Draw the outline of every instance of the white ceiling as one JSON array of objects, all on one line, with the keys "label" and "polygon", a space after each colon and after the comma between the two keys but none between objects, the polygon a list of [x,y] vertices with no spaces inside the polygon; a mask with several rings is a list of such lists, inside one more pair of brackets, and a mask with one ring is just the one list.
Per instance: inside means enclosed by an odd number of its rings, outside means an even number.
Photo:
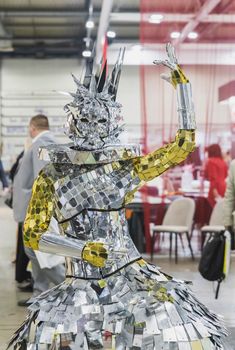
[{"label": "white ceiling", "polygon": [[[84,39],[88,34],[92,41],[96,41],[98,29],[103,26],[116,32],[116,37],[110,44],[124,45],[133,45],[138,43],[150,45],[162,44],[171,40],[170,35],[173,30],[182,33],[179,39],[174,40],[174,45],[183,47],[185,43],[197,47],[202,44],[214,44],[217,50],[222,50],[221,44],[229,44],[233,46],[235,37],[235,1],[231,0],[166,0],[162,1],[150,0],[108,0],[113,3],[108,19],[109,23],[100,23],[100,18],[102,7],[107,0],[6,0],[0,0],[0,57],[80,57],[85,45]],[[89,8],[91,4],[93,9],[91,16],[95,23],[95,27],[88,33],[85,24],[89,16]],[[150,14],[162,14],[163,18],[159,23],[149,23]],[[191,40],[187,36],[190,31],[195,31],[199,34],[197,39]],[[11,50],[7,50],[10,45]]]}]

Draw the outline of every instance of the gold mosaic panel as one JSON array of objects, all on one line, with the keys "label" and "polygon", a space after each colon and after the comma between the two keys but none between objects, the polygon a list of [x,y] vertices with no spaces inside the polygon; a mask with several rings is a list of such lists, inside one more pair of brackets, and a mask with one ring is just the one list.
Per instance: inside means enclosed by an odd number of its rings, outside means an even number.
[{"label": "gold mosaic panel", "polygon": [[54,189],[52,180],[48,177],[45,173],[41,172],[36,180],[35,180],[32,191],[32,196],[29,205],[26,217],[24,224],[24,242],[25,246],[37,250],[38,246],[39,240],[42,234],[47,231],[51,218],[53,210],[53,205],[52,200]]},{"label": "gold mosaic panel", "polygon": [[191,130],[179,130],[176,136],[175,141],[169,144],[165,147],[163,147],[143,157],[141,157],[133,161],[134,165],[134,169],[137,174],[141,180],[145,181],[149,181],[160,175],[164,172],[171,167],[176,165],[180,163],[186,159],[189,154],[195,149],[195,132]]}]

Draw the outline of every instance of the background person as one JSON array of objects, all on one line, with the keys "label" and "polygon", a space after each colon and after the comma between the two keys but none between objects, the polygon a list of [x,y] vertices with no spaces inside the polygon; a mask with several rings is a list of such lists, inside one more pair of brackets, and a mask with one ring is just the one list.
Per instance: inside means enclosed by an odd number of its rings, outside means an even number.
[{"label": "background person", "polygon": [[[41,169],[45,166],[46,162],[39,159],[38,156],[39,147],[55,143],[55,139],[52,133],[50,132],[48,118],[41,114],[39,114],[31,118],[29,126],[29,133],[32,140],[32,145],[24,154],[18,171],[14,178],[13,189],[13,207],[14,217],[17,222],[22,225],[25,219],[27,209],[31,196],[32,187],[35,179],[38,175]],[[34,282],[33,285],[33,297],[48,289],[50,282],[57,284],[61,283],[64,279],[64,267],[62,264],[54,266],[51,268],[41,268],[37,258],[33,250],[25,247],[25,251],[32,264],[32,273]],[[19,306],[26,306],[28,301],[24,300],[18,303]]]},{"label": "background person", "polygon": [[228,168],[226,163],[223,158],[221,149],[218,144],[212,144],[207,148],[208,154],[208,159],[205,166],[205,179],[209,180],[210,184],[208,196],[208,201],[212,209],[218,200],[224,196],[226,188],[226,180],[228,172]]},{"label": "background person", "polygon": [[231,249],[234,250],[235,248],[235,243],[234,224],[233,213],[235,210],[235,160],[232,160],[230,166],[229,171],[229,175],[227,181],[227,185],[224,200],[224,224],[227,230],[230,232],[231,236]]},{"label": "background person", "polygon": [[4,196],[8,194],[9,190],[7,178],[5,173],[1,159],[0,160],[0,180],[2,183],[2,193],[0,193]]},{"label": "background person", "polygon": [[[27,269],[29,259],[24,250],[23,238],[22,231],[22,223],[18,223],[16,237],[16,246],[15,267],[15,279],[18,283],[18,287],[23,291],[32,291],[32,282],[31,273]],[[21,162],[24,154],[23,150],[17,157],[16,161],[12,166],[9,172],[9,177],[13,184],[15,177],[20,166],[20,162]],[[11,188],[10,192],[10,196],[5,200],[5,204],[7,204],[12,210],[13,202],[13,189]]]}]

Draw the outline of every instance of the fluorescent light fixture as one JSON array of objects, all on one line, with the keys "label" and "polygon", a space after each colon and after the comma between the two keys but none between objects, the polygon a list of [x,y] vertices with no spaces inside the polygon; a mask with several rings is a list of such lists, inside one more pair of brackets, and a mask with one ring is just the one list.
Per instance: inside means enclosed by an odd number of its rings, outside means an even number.
[{"label": "fluorescent light fixture", "polygon": [[134,45],[131,47],[132,50],[139,51],[142,49],[142,46],[138,44]]},{"label": "fluorescent light fixture", "polygon": [[151,23],[155,23],[159,24],[163,19],[164,16],[162,14],[156,13],[157,14],[153,14],[149,16],[149,22]]},{"label": "fluorescent light fixture", "polygon": [[198,37],[198,33],[196,32],[191,32],[188,34],[188,38],[191,39],[196,39]]},{"label": "fluorescent light fixture", "polygon": [[107,37],[111,38],[115,38],[116,37],[116,33],[113,31],[108,31],[107,33]]},{"label": "fluorescent light fixture", "polygon": [[12,41],[10,40],[0,40],[0,51],[3,52],[13,52],[14,50],[14,48],[12,46]]},{"label": "fluorescent light fixture", "polygon": [[91,56],[91,51],[87,49],[83,51],[82,54],[83,57],[87,57],[86,58]]},{"label": "fluorescent light fixture", "polygon": [[65,91],[57,90],[53,90],[53,92],[55,92],[59,94],[67,96],[71,96],[71,94]]},{"label": "fluorescent light fixture", "polygon": [[181,33],[177,31],[173,31],[175,32],[171,32],[170,36],[172,39],[176,39],[180,37]]},{"label": "fluorescent light fixture", "polygon": [[94,28],[94,21],[92,20],[87,20],[86,24],[86,28],[90,29]]},{"label": "fluorescent light fixture", "polygon": [[13,52],[14,50],[15,49],[11,46],[7,47],[0,47],[0,52]]}]

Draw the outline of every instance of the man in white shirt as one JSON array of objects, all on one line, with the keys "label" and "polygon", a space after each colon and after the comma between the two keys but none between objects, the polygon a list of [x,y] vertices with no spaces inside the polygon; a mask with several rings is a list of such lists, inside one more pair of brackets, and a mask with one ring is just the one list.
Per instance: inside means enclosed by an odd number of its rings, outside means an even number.
[{"label": "man in white shirt", "polygon": [[[50,144],[55,142],[54,135],[50,132],[48,118],[41,114],[39,114],[31,118],[29,126],[29,133],[32,140],[32,146],[24,154],[18,171],[14,179],[13,188],[13,211],[15,220],[19,223],[23,223],[25,218],[27,209],[31,195],[33,183],[41,169],[45,166],[46,163],[38,158],[38,152],[40,147]],[[37,258],[33,250],[29,248],[25,248],[25,252],[31,261],[32,265],[32,271],[34,283],[33,288],[33,295],[35,296],[48,289],[50,282],[57,284],[61,283],[64,279],[64,266],[60,264],[50,268],[41,268]],[[17,305],[22,306],[27,305],[27,301],[20,301]]]}]

